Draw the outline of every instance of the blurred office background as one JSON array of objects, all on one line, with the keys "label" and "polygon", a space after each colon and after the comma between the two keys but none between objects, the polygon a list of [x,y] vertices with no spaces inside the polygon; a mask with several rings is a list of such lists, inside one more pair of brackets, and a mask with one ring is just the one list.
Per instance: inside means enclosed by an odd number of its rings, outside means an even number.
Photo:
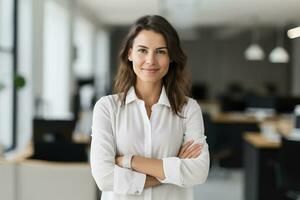
[{"label": "blurred office background", "polygon": [[[118,64],[117,60],[118,50],[130,24],[139,17],[146,14],[159,14],[164,16],[174,24],[180,35],[183,47],[188,57],[188,67],[192,81],[192,96],[198,100],[203,112],[207,135],[211,153],[212,166],[208,182],[195,188],[195,199],[228,199],[232,200],[277,199],[297,199],[300,182],[299,173],[295,169],[300,160],[296,152],[283,156],[284,141],[300,129],[300,122],[295,109],[300,103],[300,39],[290,31],[300,25],[300,0],[255,0],[251,1],[229,0],[85,0],[0,0],[0,199],[10,200],[45,199],[95,199],[100,195],[91,177],[88,161],[92,111],[94,103],[102,96],[112,93],[112,85]],[[295,180],[290,181],[281,173],[286,165],[282,164],[282,157],[294,159],[292,169],[288,168]],[[296,135],[291,141],[298,140]]]}]

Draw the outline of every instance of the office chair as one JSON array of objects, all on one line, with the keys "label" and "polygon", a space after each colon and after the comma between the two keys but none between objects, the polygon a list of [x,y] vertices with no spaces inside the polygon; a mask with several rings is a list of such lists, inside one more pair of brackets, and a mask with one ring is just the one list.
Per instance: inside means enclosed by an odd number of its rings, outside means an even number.
[{"label": "office chair", "polygon": [[206,113],[203,113],[203,118],[205,130],[205,134],[207,137],[207,141],[209,148],[210,154],[211,166],[219,167],[220,161],[220,160],[228,158],[231,154],[232,153],[230,148],[226,141],[222,141],[221,142],[222,138],[220,138],[216,131],[216,124],[215,124],[212,122],[210,114]]},{"label": "office chair", "polygon": [[240,168],[242,168],[243,162],[243,134],[246,132],[258,132],[259,130],[258,124],[255,122],[229,122],[225,123],[219,122],[215,124],[215,128],[218,140],[218,145],[227,151],[226,157],[221,158],[219,163],[221,167],[229,169]]},{"label": "office chair", "polygon": [[297,155],[300,150],[300,141],[290,140],[288,138],[282,137],[282,146],[280,150],[279,157],[279,162],[276,166],[276,175],[277,185],[279,189],[282,193],[283,194],[283,198],[291,199],[295,199],[299,200],[300,198],[300,160]]}]

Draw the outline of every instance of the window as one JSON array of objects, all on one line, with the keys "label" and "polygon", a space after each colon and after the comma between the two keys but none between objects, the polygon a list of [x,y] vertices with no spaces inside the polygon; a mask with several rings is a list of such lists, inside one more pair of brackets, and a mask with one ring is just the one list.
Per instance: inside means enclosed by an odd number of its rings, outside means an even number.
[{"label": "window", "polygon": [[44,114],[46,117],[57,118],[69,118],[70,116],[70,68],[70,22],[68,10],[63,6],[53,1],[46,1],[45,5],[44,22],[44,46],[43,50],[44,54],[43,68],[44,66],[43,75],[43,100]]},{"label": "window", "polygon": [[109,60],[110,56],[109,54],[110,50],[109,47],[110,43],[109,38],[109,34],[107,31],[103,30],[99,30],[97,33],[97,44],[96,59],[95,80],[97,90],[96,93],[98,97],[100,97],[106,95],[108,88],[109,90],[110,81]]},{"label": "window", "polygon": [[94,73],[93,64],[93,35],[94,33],[93,24],[86,19],[82,17],[77,17],[75,23],[74,38],[74,42],[76,49],[76,59],[74,65],[74,69],[75,77],[79,79],[87,79],[92,78]]},{"label": "window", "polygon": [[25,148],[31,138],[32,129],[33,111],[33,98],[32,79],[33,81],[32,72],[32,68],[33,64],[32,59],[32,27],[32,0],[23,0],[19,2],[19,12],[18,19],[19,17],[18,30],[18,74],[22,75],[25,79],[26,83],[25,87],[18,91],[18,106],[17,110],[19,114],[18,113],[17,126],[17,148],[21,149]]},{"label": "window", "polygon": [[13,84],[12,80],[13,72],[13,62],[12,64],[13,56],[13,51],[12,53],[13,45],[13,1],[9,0],[0,0],[0,114],[0,144],[6,148],[10,147],[12,144],[12,134],[13,128],[12,130],[13,118]]}]

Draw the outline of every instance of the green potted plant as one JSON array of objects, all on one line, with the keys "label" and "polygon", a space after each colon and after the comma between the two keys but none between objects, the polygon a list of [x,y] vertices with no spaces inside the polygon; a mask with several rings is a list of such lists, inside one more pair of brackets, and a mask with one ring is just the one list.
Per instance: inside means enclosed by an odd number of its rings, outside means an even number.
[{"label": "green potted plant", "polygon": [[14,78],[15,88],[16,86],[17,90],[22,89],[24,86],[25,88],[26,82],[25,78],[21,75],[20,74],[16,74]]},{"label": "green potted plant", "polygon": [[[16,74],[14,78],[14,82],[15,86],[17,89],[18,90],[23,88],[24,86],[25,88],[26,82],[25,78],[21,75],[20,74]],[[5,88],[5,84],[0,80],[0,92]]]}]

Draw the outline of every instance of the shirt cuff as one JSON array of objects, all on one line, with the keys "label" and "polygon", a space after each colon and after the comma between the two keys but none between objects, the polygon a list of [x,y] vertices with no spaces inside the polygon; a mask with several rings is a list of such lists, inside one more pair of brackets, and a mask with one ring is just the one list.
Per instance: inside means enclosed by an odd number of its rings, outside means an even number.
[{"label": "shirt cuff", "polygon": [[161,183],[168,183],[172,184],[181,185],[182,181],[181,180],[180,170],[181,160],[177,157],[166,157],[168,158],[163,158],[163,167],[165,178],[166,179],[162,180],[158,179]]},{"label": "shirt cuff", "polygon": [[133,171],[128,169],[122,168],[116,165],[115,164],[114,173],[114,189],[113,187],[114,192],[118,194],[135,195],[140,195],[143,191],[146,179],[146,175],[138,172]]}]

